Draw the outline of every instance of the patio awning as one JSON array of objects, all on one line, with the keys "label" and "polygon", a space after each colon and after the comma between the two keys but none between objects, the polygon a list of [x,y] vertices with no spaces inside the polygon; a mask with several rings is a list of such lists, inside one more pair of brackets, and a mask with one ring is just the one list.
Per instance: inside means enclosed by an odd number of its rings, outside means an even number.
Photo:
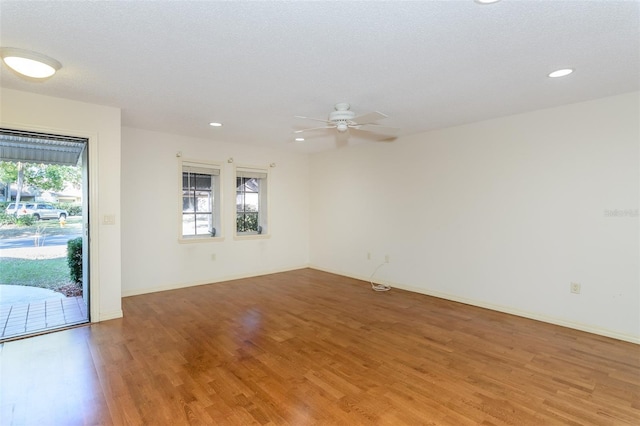
[{"label": "patio awning", "polygon": [[86,145],[87,140],[82,138],[69,137],[40,133],[19,131],[7,129],[0,129],[0,161],[11,161],[41,164],[79,165],[81,155]]}]

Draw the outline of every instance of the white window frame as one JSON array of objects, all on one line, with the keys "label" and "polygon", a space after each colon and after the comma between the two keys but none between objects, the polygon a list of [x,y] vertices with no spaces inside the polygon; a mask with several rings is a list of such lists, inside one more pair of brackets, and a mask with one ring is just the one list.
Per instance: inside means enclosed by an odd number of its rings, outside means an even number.
[{"label": "white window frame", "polygon": [[[236,239],[245,239],[270,238],[268,218],[269,220],[269,169],[267,168],[252,166],[236,166],[234,183],[236,200],[236,205],[234,208],[234,230]],[[259,233],[255,231],[238,232],[237,225],[238,210],[237,209],[237,188],[238,190],[237,180],[242,177],[254,177],[260,179],[259,192],[259,202],[258,225],[262,231]]]},{"label": "white window frame", "polygon": [[[180,243],[223,241],[223,199],[222,192],[223,184],[222,180],[223,168],[220,163],[210,162],[205,162],[198,160],[182,159],[179,163],[179,200],[178,204],[179,210],[178,221],[179,225],[178,230],[178,239]],[[184,194],[183,189],[183,175],[186,171],[203,174],[210,174],[212,178],[212,188],[211,192],[212,200],[212,219],[211,228],[215,228],[215,235],[208,234],[194,235],[184,235],[183,223],[184,213],[183,198]]]}]

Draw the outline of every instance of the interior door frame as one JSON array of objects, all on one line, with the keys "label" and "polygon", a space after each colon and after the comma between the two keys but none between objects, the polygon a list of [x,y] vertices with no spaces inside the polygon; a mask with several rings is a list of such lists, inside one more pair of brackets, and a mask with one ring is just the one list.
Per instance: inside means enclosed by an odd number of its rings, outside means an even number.
[{"label": "interior door frame", "polygon": [[[76,130],[19,124],[0,121],[0,127],[18,131],[35,132],[86,139],[88,143],[84,150],[87,152],[88,162],[86,167],[88,182],[83,182],[83,196],[88,193],[88,211],[83,211],[83,247],[87,238],[89,250],[88,257],[88,284],[89,288],[88,301],[88,319],[91,323],[100,321],[100,302],[98,226],[99,222],[98,207],[98,134]],[[86,203],[83,199],[83,210]]]}]

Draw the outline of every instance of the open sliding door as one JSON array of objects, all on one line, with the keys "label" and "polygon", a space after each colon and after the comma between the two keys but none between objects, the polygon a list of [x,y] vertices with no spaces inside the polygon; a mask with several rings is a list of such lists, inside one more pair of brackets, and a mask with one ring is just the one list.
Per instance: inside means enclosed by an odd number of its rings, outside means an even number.
[{"label": "open sliding door", "polygon": [[[7,210],[0,231],[0,341],[49,331],[88,322],[90,310],[89,271],[89,172],[88,139],[12,129],[0,128],[0,172],[3,202],[3,214]],[[68,247],[77,247],[71,250],[81,260],[74,269],[68,263]]]},{"label": "open sliding door", "polygon": [[89,216],[89,167],[88,154],[89,146],[88,141],[84,146],[81,157],[82,167],[82,234],[83,238],[82,245],[82,251],[83,257],[82,262],[83,266],[82,271],[82,279],[83,299],[87,320],[90,321],[90,315],[89,268],[90,239]]}]

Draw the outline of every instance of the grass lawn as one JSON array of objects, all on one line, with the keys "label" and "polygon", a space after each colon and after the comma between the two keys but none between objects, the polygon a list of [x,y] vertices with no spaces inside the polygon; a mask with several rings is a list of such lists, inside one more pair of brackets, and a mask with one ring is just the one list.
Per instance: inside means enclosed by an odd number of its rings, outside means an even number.
[{"label": "grass lawn", "polygon": [[0,258],[0,284],[11,285],[20,285],[44,288],[54,290],[63,285],[70,283],[69,270],[66,257],[50,259],[28,259]]},{"label": "grass lawn", "polygon": [[37,233],[47,236],[52,235],[70,235],[81,234],[82,226],[82,216],[72,216],[67,218],[65,226],[61,226],[58,220],[41,220],[36,222],[30,226],[8,225],[0,226],[0,238],[11,238],[30,237]]}]

